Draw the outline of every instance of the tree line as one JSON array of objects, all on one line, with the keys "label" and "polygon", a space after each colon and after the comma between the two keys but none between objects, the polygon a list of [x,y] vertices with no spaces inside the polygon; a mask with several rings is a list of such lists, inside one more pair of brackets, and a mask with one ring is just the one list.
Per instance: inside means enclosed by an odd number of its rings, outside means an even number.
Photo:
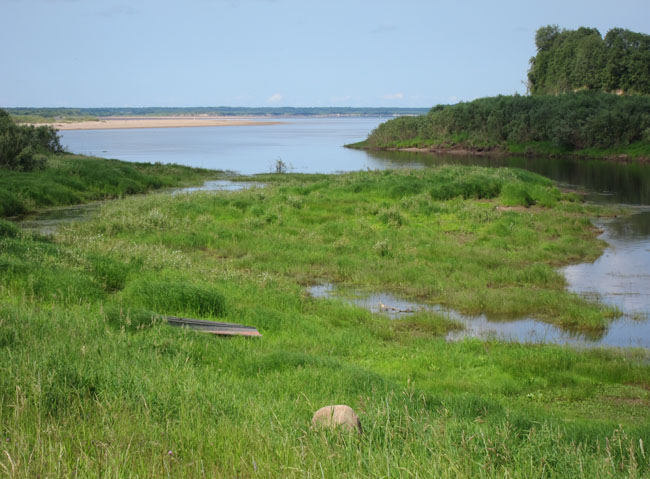
[{"label": "tree line", "polygon": [[57,132],[54,128],[47,126],[41,126],[37,127],[21,125],[17,125],[6,111],[0,109],[0,169],[7,169],[19,171],[30,171],[44,168],[47,161],[47,154],[58,153],[64,151]]},{"label": "tree line", "polygon": [[564,30],[555,25],[550,25],[538,29],[535,38],[537,53],[530,61],[530,68],[528,74],[528,87],[531,94],[556,94],[586,89],[607,92],[638,94],[650,94],[650,35],[617,28],[610,30],[603,38],[597,29],[582,27],[576,30]]}]

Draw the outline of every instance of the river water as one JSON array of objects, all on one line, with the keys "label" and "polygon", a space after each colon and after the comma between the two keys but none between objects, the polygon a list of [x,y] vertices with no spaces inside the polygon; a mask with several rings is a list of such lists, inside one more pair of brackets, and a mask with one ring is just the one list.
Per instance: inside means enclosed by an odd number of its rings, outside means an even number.
[{"label": "river water", "polygon": [[[650,206],[650,165],[563,159],[501,158],[395,152],[366,152],[342,148],[343,144],[359,141],[386,118],[298,118],[278,125],[157,129],[61,131],[62,142],[71,152],[132,161],[172,163],[251,174],[272,172],[276,162],[281,159],[294,172],[329,173],[370,169],[405,168],[424,168],[439,164],[456,164],[522,168],[540,173],[556,181],[559,186],[581,192],[592,202],[629,205],[634,211],[633,215],[609,220],[593,220],[604,232],[602,238],[610,245],[601,257],[593,263],[569,266],[563,269],[570,290],[595,300],[616,306],[623,314],[601,334],[589,335],[565,330],[528,318],[518,318],[466,317],[454,311],[432,308],[466,324],[464,332],[450,334],[451,341],[465,336],[488,337],[531,342],[547,342],[591,346],[650,347]],[[424,307],[379,291],[374,295],[358,297],[356,303],[373,310],[378,303],[397,305],[404,309]],[[315,295],[332,295],[335,288],[329,284],[313,291]],[[227,182],[217,182],[213,185],[207,184],[201,189],[228,189]]]},{"label": "river water", "polygon": [[293,118],[281,124],[225,127],[163,128],[156,129],[61,131],[62,144],[75,153],[139,162],[175,163],[188,166],[233,171],[242,174],[268,173],[273,171],[277,160],[281,160],[288,165],[290,171],[304,173],[329,173],[384,168],[386,162],[364,152],[342,148],[341,145],[364,140],[369,132],[386,119],[378,118]]}]

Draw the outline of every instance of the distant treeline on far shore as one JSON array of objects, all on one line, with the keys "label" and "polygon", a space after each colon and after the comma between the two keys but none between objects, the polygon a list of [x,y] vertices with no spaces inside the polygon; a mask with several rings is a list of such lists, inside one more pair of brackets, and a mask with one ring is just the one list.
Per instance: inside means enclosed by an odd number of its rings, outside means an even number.
[{"label": "distant treeline on far shore", "polygon": [[118,116],[154,116],[177,115],[208,115],[231,116],[270,116],[275,117],[298,116],[382,116],[415,115],[425,114],[429,108],[370,107],[232,107],[221,106],[217,107],[143,107],[133,108],[129,107],[111,108],[6,108],[6,111],[15,117],[29,117],[49,119],[64,118],[75,118],[86,119],[95,117]]}]

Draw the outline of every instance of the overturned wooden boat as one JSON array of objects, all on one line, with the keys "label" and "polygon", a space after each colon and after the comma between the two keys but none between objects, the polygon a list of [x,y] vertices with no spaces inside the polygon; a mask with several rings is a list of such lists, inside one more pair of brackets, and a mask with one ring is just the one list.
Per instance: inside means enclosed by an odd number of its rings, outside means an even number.
[{"label": "overturned wooden boat", "polygon": [[228,323],[171,316],[164,316],[164,319],[172,326],[186,327],[210,334],[229,336],[241,336],[260,337],[261,335],[255,327],[248,326],[232,323]]}]

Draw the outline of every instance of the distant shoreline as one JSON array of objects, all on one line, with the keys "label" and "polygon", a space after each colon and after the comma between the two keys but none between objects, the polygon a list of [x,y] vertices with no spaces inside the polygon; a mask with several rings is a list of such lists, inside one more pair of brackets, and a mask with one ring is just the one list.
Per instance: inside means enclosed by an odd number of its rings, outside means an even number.
[{"label": "distant shoreline", "polygon": [[152,117],[134,116],[106,117],[95,120],[87,120],[68,122],[41,123],[37,125],[47,125],[59,130],[93,130],[118,129],[163,128],[204,127],[239,126],[260,126],[281,124],[286,122],[252,117],[240,117],[236,118],[219,116],[200,116],[170,116]]}]

